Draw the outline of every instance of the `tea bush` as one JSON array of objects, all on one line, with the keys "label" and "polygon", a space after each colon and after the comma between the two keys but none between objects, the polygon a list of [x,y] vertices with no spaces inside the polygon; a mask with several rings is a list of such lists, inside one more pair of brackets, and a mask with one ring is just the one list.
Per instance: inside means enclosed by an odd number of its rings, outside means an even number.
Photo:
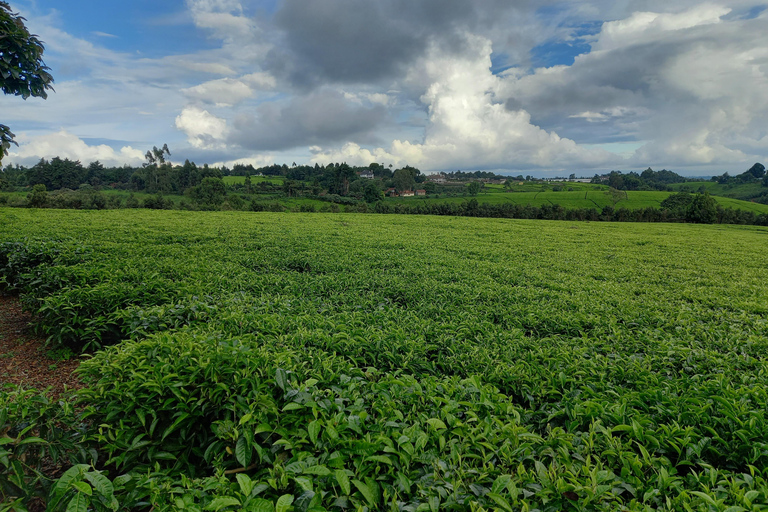
[{"label": "tea bush", "polygon": [[22,389],[9,386],[0,390],[0,493],[4,506],[11,510],[23,510],[23,504],[34,498],[46,498],[52,483],[50,477],[43,472],[44,464],[76,461],[89,455],[78,441],[74,409],[69,401],[52,402],[47,396],[32,389]]},{"label": "tea bush", "polygon": [[[91,507],[111,505],[111,494],[126,509],[146,501],[156,510],[729,510],[766,510],[768,453],[768,371],[768,290],[764,285],[764,228],[679,225],[558,224],[503,220],[319,214],[51,211],[0,211],[2,278],[19,292],[50,342],[96,353],[80,367],[87,388],[78,394],[80,415],[72,424],[84,424],[76,449],[93,455],[56,494],[57,507],[69,506],[89,484]],[[102,472],[112,485],[97,492],[87,474]],[[56,253],[39,262],[34,256],[40,243]]]}]

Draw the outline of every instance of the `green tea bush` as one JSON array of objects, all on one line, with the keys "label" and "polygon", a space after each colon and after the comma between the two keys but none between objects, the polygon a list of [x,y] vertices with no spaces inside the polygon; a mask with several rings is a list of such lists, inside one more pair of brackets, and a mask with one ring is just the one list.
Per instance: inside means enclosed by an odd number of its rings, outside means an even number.
[{"label": "green tea bush", "polygon": [[91,351],[127,338],[131,328],[125,321],[125,309],[135,306],[151,306],[172,300],[174,296],[173,288],[156,276],[148,276],[140,281],[120,280],[111,279],[88,287],[67,287],[40,299],[33,311],[39,321],[37,325],[38,331],[47,336],[47,341],[52,347],[69,346],[80,352]]},{"label": "green tea bush", "polygon": [[24,506],[34,498],[45,498],[52,484],[52,477],[44,473],[44,465],[76,461],[90,456],[78,443],[78,438],[84,434],[75,430],[76,420],[72,404],[65,400],[53,402],[45,394],[33,389],[23,389],[8,385],[0,391],[0,496],[6,510],[26,510]]},{"label": "green tea bush", "polygon": [[52,264],[58,257],[60,253],[56,243],[30,240],[26,240],[19,242],[0,242],[0,291],[18,292],[37,278],[40,268]]},{"label": "green tea bush", "polygon": [[128,342],[104,351],[83,365],[83,378],[91,384],[80,399],[102,406],[86,408],[86,417],[100,428],[91,440],[110,456],[107,464],[140,474],[154,465],[165,475],[180,475],[159,481],[151,499],[156,510],[204,509],[273,510],[290,502],[297,510],[370,509],[417,510],[449,509],[560,510],[576,505],[587,510],[697,509],[713,499],[754,507],[767,497],[765,475],[753,465],[738,479],[733,473],[721,473],[699,460],[688,469],[665,456],[663,448],[687,446],[683,454],[690,459],[701,444],[691,443],[691,427],[653,431],[642,419],[607,429],[598,418],[579,433],[551,426],[542,435],[525,428],[526,413],[505,395],[476,377],[465,379],[383,373],[372,368],[357,370],[343,361],[310,353],[280,352],[251,340],[228,340],[218,337],[200,339],[188,334],[158,334],[140,342]]},{"label": "green tea bush", "polygon": [[152,484],[150,476],[121,474],[112,480],[108,479],[108,472],[95,469],[87,464],[75,464],[68,469],[55,483],[51,489],[46,503],[48,511],[83,511],[110,512],[146,509],[150,504],[148,498],[151,494]]},{"label": "green tea bush", "polygon": [[[655,224],[623,225],[325,214],[39,211],[0,211],[1,243],[62,239],[60,257],[9,275],[32,275],[19,290],[39,329],[76,350],[126,340],[99,352],[82,367],[89,388],[81,394],[87,448],[99,456],[95,469],[84,468],[72,482],[89,482],[85,473],[106,470],[118,502],[144,499],[158,510],[395,510],[759,510],[766,505],[768,353],[768,290],[764,285],[764,228]],[[75,488],[68,486],[57,507],[76,499]],[[123,474],[131,477],[133,491],[114,483]],[[72,247],[91,247],[76,258]]]},{"label": "green tea bush", "polygon": [[[185,333],[170,334],[160,333],[141,341],[124,343],[101,352],[80,366],[81,377],[89,386],[79,395],[86,406],[85,419],[101,426],[96,442],[109,458],[107,463],[123,469],[158,463],[174,471],[190,475],[208,472],[215,459],[225,456],[225,443],[219,439],[213,424],[246,414],[259,407],[258,414],[266,415],[277,407],[276,400],[277,387],[273,385],[274,369],[279,365],[305,372],[334,366],[333,358],[318,356],[305,362],[297,354],[275,352],[274,348],[212,336],[201,337]],[[92,408],[86,404],[100,404]],[[230,465],[237,463],[230,459]]]}]

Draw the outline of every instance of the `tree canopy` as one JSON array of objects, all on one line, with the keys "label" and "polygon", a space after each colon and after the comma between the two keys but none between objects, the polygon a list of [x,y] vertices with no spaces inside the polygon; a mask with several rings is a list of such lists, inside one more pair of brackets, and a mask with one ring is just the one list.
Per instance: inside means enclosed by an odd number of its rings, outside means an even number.
[{"label": "tree canopy", "polygon": [[[47,89],[52,89],[53,77],[48,72],[49,68],[44,64],[42,58],[44,48],[43,43],[34,35],[29,32],[24,24],[25,18],[13,12],[10,6],[7,2],[0,1],[0,87],[4,94],[18,95],[25,99],[31,96],[47,99]],[[7,126],[0,124],[0,161],[7,154],[11,143],[15,144],[14,135]]]}]

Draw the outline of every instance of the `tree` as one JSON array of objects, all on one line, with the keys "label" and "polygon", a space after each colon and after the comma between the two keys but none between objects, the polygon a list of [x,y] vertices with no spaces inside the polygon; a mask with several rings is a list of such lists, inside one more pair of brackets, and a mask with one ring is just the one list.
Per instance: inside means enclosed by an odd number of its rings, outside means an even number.
[{"label": "tree", "polygon": [[415,178],[413,173],[409,169],[405,168],[401,168],[394,171],[393,178],[393,184],[395,189],[399,192],[407,191],[408,190],[412,190],[415,184]]},{"label": "tree", "polygon": [[195,202],[204,208],[209,209],[215,209],[219,207],[226,197],[226,186],[221,178],[206,177],[202,179],[200,184],[191,189],[190,195]]},{"label": "tree", "polygon": [[63,160],[58,157],[55,157],[49,162],[43,159],[34,166],[28,170],[28,181],[29,185],[44,184],[47,190],[58,190],[63,188],[76,189],[87,180],[88,170],[82,166],[79,161],[70,161],[68,158]]},{"label": "tree", "polygon": [[706,192],[703,194],[696,194],[688,207],[686,214],[686,222],[711,224],[717,221],[717,202]]},{"label": "tree", "polygon": [[246,194],[251,194],[253,193],[253,189],[252,182],[250,174],[249,174],[245,176],[244,186],[244,190]]},{"label": "tree", "polygon": [[29,207],[36,208],[42,208],[46,206],[48,201],[48,196],[45,185],[41,184],[33,185],[33,190],[28,194],[27,199],[27,203]]},{"label": "tree", "polygon": [[350,181],[355,175],[354,171],[348,164],[344,163],[335,168],[335,191],[340,195],[345,196],[349,194],[349,189]]},{"label": "tree", "polygon": [[[44,47],[35,34],[30,34],[24,24],[25,19],[12,11],[8,2],[0,1],[0,87],[4,94],[20,95],[24,100],[31,96],[47,99],[47,90],[52,89],[53,77],[46,71],[50,69],[45,65],[42,59]],[[18,144],[13,140],[15,136],[7,126],[0,124],[0,161],[7,154],[11,144]]]},{"label": "tree", "polygon": [[166,162],[165,155],[171,156],[168,146],[165,143],[162,148],[158,148],[154,145],[152,150],[148,150],[144,157],[148,160],[145,166],[156,165],[154,164],[161,165]]},{"label": "tree", "polygon": [[755,178],[759,179],[766,175],[766,170],[765,166],[759,163],[755,163],[746,173],[750,174]]},{"label": "tree", "polygon": [[610,196],[614,206],[623,199],[627,199],[627,195],[626,191],[622,191],[615,188],[609,186],[609,190],[605,193]]},{"label": "tree", "polygon": [[693,201],[693,196],[687,192],[678,192],[680,193],[671,194],[660,203],[661,208],[669,211],[669,216],[671,219],[684,220],[688,214],[688,211]]},{"label": "tree", "polygon": [[172,156],[166,143],[162,148],[153,147],[151,151],[147,151],[145,155],[147,163],[143,164],[144,170],[143,178],[144,180],[144,188],[147,192],[154,193],[160,191],[168,193],[172,191],[170,175],[172,170],[170,163],[166,162],[165,155]]},{"label": "tree", "polygon": [[472,181],[467,185],[468,191],[471,196],[477,196],[483,186],[480,182],[476,181]]},{"label": "tree", "polygon": [[378,201],[382,199],[383,194],[378,182],[373,180],[368,180],[365,184],[363,194],[364,200],[368,203],[373,203]]}]

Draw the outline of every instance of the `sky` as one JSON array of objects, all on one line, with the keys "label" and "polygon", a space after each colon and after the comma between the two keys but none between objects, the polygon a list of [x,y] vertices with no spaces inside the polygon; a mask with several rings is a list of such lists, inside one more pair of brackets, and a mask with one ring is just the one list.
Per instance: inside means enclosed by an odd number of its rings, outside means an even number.
[{"label": "sky", "polygon": [[168,143],[174,163],[188,160],[215,165],[347,162],[352,165],[415,166],[424,172],[490,170],[503,174],[548,176],[666,168],[687,175],[739,174],[756,162],[768,163],[768,4],[753,1],[629,0],[185,0],[102,2],[91,0],[11,0],[11,6],[26,18],[28,28],[45,43],[44,59],[56,81],[47,100],[0,95],[0,122],[11,127],[19,143],[2,162],[29,165],[54,156],[110,165],[141,165],[147,150]]}]

